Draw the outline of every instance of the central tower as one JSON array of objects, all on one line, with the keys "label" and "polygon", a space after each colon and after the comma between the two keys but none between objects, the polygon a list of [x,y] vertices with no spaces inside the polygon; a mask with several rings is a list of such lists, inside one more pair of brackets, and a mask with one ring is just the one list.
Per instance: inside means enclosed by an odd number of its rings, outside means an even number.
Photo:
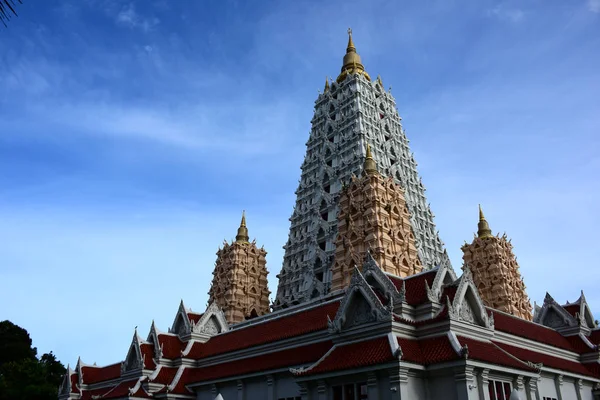
[{"label": "central tower", "polygon": [[410,150],[393,97],[390,92],[386,92],[379,76],[374,82],[365,69],[353,41],[352,32],[349,28],[348,43],[340,74],[334,82],[326,80],[324,92],[317,97],[310,136],[306,144],[307,150],[303,164],[300,182],[296,192],[297,198],[291,220],[290,234],[286,244],[282,270],[278,276],[279,284],[274,305],[275,309],[297,304],[328,293],[331,287],[332,277],[331,269],[336,251],[335,246],[338,229],[338,202],[341,189],[350,182],[353,175],[361,175],[368,145],[377,164],[379,173],[384,177],[390,177],[403,188],[418,255],[424,268],[431,268],[442,263],[451,264],[433,223],[433,215],[425,198],[425,189],[417,172],[416,163]]}]

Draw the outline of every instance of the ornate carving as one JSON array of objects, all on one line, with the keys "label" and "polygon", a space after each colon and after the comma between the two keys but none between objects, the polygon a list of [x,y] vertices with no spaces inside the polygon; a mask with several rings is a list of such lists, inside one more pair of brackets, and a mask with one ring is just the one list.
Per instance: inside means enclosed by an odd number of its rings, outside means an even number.
[{"label": "ornate carving", "polygon": [[[306,144],[307,148],[306,156],[302,165],[302,173],[296,193],[296,204],[291,218],[290,235],[285,250],[284,261],[276,297],[275,308],[291,304],[294,292],[302,299],[310,298],[304,293],[313,289],[303,287],[292,277],[294,272],[301,270],[318,271],[314,249],[321,245],[311,233],[319,230],[318,223],[322,218],[319,212],[309,212],[304,205],[316,206],[332,216],[337,214],[338,208],[335,192],[338,188],[353,181],[352,175],[361,175],[366,143],[372,145],[374,159],[384,166],[381,172],[404,188],[409,218],[407,222],[414,231],[415,243],[422,264],[430,267],[449,261],[434,226],[433,217],[427,206],[424,188],[419,179],[415,163],[408,146],[408,141],[403,131],[393,97],[374,82],[370,82],[361,75],[347,75],[343,82],[332,84],[328,90],[317,98],[310,136]],[[335,243],[340,225],[344,219],[330,221],[331,227],[325,233],[323,242],[330,248]],[[393,209],[393,205],[384,199],[376,213],[389,213],[386,209]],[[366,116],[369,112],[366,103],[377,107],[372,111],[373,123],[370,118],[358,120],[361,115]],[[331,284],[329,274],[325,274],[323,290],[327,290]],[[321,266],[324,271],[332,271],[332,260]],[[350,263],[344,276],[346,283],[352,272]],[[354,229],[363,230],[355,222]],[[380,104],[385,111],[380,115]],[[326,250],[329,255],[333,255],[333,250]],[[350,63],[349,71],[355,70]],[[360,111],[354,105],[359,103]],[[376,121],[386,121],[385,125]],[[321,207],[323,199],[326,203]]]},{"label": "ornate carving", "polygon": [[[369,322],[383,321],[392,320],[392,311],[383,306],[356,266],[351,279],[350,286],[342,300],[339,308],[333,321],[328,320],[328,325],[330,332],[335,333],[339,332],[346,328]],[[368,314],[366,311],[366,307],[362,304],[366,304],[370,310]],[[360,304],[360,308],[356,311],[356,306]],[[357,300],[360,296],[363,299]]]},{"label": "ornate carving", "polygon": [[249,242],[247,229],[244,216],[236,237],[236,241],[230,244],[225,242],[222,249],[217,252],[217,258],[213,275],[213,279],[209,293],[209,303],[216,303],[222,309],[229,324],[239,323],[252,316],[260,316],[270,312],[269,293],[267,281],[266,256],[267,252],[262,248],[258,248],[255,241]]},{"label": "ornate carving", "polygon": [[532,308],[525,290],[525,286],[519,271],[519,266],[512,251],[512,245],[506,236],[499,237],[492,235],[488,224],[480,210],[479,232],[471,244],[466,244],[462,246],[464,265],[463,269],[472,271],[474,283],[485,305],[527,320],[532,320]]}]

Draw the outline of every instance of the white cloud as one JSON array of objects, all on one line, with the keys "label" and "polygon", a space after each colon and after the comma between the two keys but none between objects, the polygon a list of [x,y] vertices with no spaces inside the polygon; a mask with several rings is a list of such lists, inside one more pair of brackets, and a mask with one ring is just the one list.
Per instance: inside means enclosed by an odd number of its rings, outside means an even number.
[{"label": "white cloud", "polygon": [[515,23],[520,22],[524,17],[524,13],[521,9],[515,8],[509,8],[502,5],[499,5],[488,11],[488,15],[495,17],[502,20],[506,20]]},{"label": "white cloud", "polygon": [[600,0],[588,0],[588,9],[592,12],[596,13],[600,13]]},{"label": "white cloud", "polygon": [[145,32],[148,32],[155,28],[159,23],[158,18],[146,18],[137,13],[134,8],[132,3],[127,6],[123,7],[116,17],[116,22],[121,25],[130,27],[140,29]]}]

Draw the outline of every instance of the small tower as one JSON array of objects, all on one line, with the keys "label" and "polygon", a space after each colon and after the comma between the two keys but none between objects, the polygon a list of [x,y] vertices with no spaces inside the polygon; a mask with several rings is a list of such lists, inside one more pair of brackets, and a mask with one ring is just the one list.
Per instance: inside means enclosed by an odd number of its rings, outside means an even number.
[{"label": "small tower", "polygon": [[526,292],[526,288],[520,273],[518,264],[512,250],[512,245],[505,235],[501,237],[492,235],[492,232],[480,206],[479,211],[478,233],[471,244],[466,244],[462,246],[464,264],[471,269],[474,282],[485,305],[527,320],[532,320],[532,308]]},{"label": "small tower", "polygon": [[370,250],[372,256],[383,271],[397,276],[404,277],[420,272],[423,268],[418,253],[403,190],[392,178],[384,178],[379,173],[368,144],[363,167],[363,173],[360,178],[352,177],[351,183],[342,191],[339,202],[338,229],[334,264],[332,270],[332,291],[348,287],[354,266],[362,266],[367,250]]},{"label": "small tower", "polygon": [[215,301],[222,309],[229,324],[238,323],[250,318],[270,313],[269,302],[269,293],[267,280],[266,257],[267,252],[262,248],[257,248],[255,241],[249,242],[248,230],[246,224],[245,213],[243,213],[240,226],[237,233],[235,241],[229,244],[225,241],[223,249],[219,249],[213,275],[213,279],[209,293],[209,304]]}]

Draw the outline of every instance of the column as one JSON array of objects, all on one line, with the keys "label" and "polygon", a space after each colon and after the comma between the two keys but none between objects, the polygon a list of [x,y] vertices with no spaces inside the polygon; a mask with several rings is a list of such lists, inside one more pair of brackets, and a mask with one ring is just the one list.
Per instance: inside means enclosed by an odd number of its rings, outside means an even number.
[{"label": "column", "polygon": [[267,390],[267,400],[275,400],[275,382],[273,376],[269,374],[269,375],[266,376]]},{"label": "column", "polygon": [[328,389],[325,381],[320,379],[317,383],[318,400],[328,400]]},{"label": "column", "polygon": [[563,375],[561,374],[557,375],[556,375],[554,379],[557,395],[557,400],[563,400],[562,392],[561,390],[563,383]]},{"label": "column", "polygon": [[392,368],[388,370],[389,378],[389,389],[391,393],[390,400],[402,400],[400,399],[406,400],[408,397],[401,397],[401,385],[402,387],[400,368]]},{"label": "column", "polygon": [[242,380],[237,380],[237,399],[240,400],[245,400],[244,391],[244,385]]},{"label": "column", "polygon": [[306,382],[302,382],[298,384],[300,388],[300,395],[302,400],[310,400],[310,393]]},{"label": "column", "polygon": [[583,381],[580,379],[576,379],[574,383],[577,397],[577,400],[583,400]]},{"label": "column", "polygon": [[526,394],[525,393],[524,377],[521,375],[519,375],[515,377],[513,381],[513,387],[515,390],[516,388],[520,395]]},{"label": "column", "polygon": [[369,372],[367,378],[368,399],[379,400],[379,393],[378,382],[376,374],[373,372]]},{"label": "column", "polygon": [[474,368],[470,366],[466,365],[462,367],[458,367],[454,370],[455,376],[455,380],[457,396],[458,400],[476,400],[478,396],[477,386],[474,379],[473,372]]},{"label": "column", "polygon": [[535,378],[531,378],[527,379],[526,386],[526,392],[527,400],[540,400],[539,394],[538,383],[541,378],[539,376]]},{"label": "column", "polygon": [[490,400],[489,392],[488,388],[489,382],[489,369],[485,368],[480,371],[478,375],[478,384],[479,398],[482,400]]}]

